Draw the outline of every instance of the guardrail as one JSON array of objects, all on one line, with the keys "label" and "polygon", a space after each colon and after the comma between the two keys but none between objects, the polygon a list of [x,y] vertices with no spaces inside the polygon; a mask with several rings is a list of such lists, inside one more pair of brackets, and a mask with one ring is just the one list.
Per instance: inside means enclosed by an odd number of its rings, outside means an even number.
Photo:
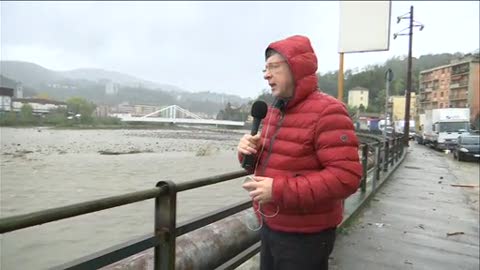
[{"label": "guardrail", "polygon": [[[245,210],[251,208],[251,201],[240,202],[196,218],[187,222],[176,225],[176,210],[177,194],[184,191],[219,183],[249,175],[244,170],[195,180],[177,184],[170,181],[159,181],[154,188],[125,194],[22,215],[13,216],[0,219],[0,233],[2,234],[55,221],[95,212],[150,199],[155,199],[154,217],[155,221],[153,233],[141,237],[130,241],[53,268],[54,269],[96,269],[108,266],[112,269],[130,268],[135,261],[144,260],[133,269],[147,269],[151,259],[155,270],[191,269],[193,267],[200,269],[233,269],[256,254],[260,248],[259,237],[258,233],[247,229],[247,222],[257,222],[253,215],[247,216]],[[361,142],[361,160],[364,172],[359,190],[351,201],[359,199],[363,201],[378,188],[382,173],[388,172],[390,168],[399,162],[404,154],[404,149],[401,138],[390,138],[384,142],[382,137],[365,133],[357,132]],[[153,255],[133,258],[129,261],[123,260],[133,255],[141,253],[145,254],[153,247]],[[211,243],[212,248],[201,248],[193,243]],[[124,264],[111,265],[122,260]],[[221,228],[226,230],[222,233],[217,233]],[[367,184],[369,188],[367,193]]]}]

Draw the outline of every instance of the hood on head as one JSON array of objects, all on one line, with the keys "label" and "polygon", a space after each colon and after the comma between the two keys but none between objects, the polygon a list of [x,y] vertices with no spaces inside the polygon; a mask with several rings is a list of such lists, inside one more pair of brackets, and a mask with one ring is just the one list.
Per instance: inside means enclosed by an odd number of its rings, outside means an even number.
[{"label": "hood on head", "polygon": [[293,97],[288,102],[287,108],[293,106],[308,96],[312,92],[317,90],[318,86],[318,82],[316,74],[317,68],[317,58],[311,45],[310,41],[307,37],[299,35],[295,35],[282,40],[271,43],[266,50],[273,49],[282,55],[286,60],[294,77],[295,87]]}]

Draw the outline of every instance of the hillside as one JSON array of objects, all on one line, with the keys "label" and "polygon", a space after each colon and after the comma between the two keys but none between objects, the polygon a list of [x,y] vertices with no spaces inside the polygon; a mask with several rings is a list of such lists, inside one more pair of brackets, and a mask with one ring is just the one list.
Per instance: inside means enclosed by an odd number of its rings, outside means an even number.
[{"label": "hillside", "polygon": [[149,81],[144,80],[125,74],[119,72],[103,70],[104,69],[77,69],[69,71],[61,71],[57,73],[62,76],[69,79],[76,80],[86,80],[95,82],[110,81],[114,82],[121,85],[130,86],[137,86],[149,89],[154,89],[159,88],[159,85]]},{"label": "hillside", "polygon": [[0,69],[1,75],[12,80],[21,82],[26,85],[33,87],[41,86],[50,82],[56,82],[64,79],[64,77],[54,71],[45,68],[39,65],[33,63],[16,61],[0,61]]},{"label": "hillside", "polygon": [[[250,99],[244,99],[238,96],[209,92],[192,93],[172,85],[156,83],[137,78],[130,75],[118,72],[99,69],[77,69],[69,71],[53,71],[33,63],[14,61],[0,61],[1,66],[2,86],[13,87],[20,81],[24,88],[25,96],[39,95],[59,100],[64,100],[76,96],[83,97],[97,104],[108,104],[112,105],[127,102],[134,104],[160,105],[169,105],[176,104],[196,112],[202,112],[214,115],[228,102],[238,105],[247,103]],[[114,95],[106,95],[105,86],[108,81],[114,82],[118,87],[118,93]]]}]

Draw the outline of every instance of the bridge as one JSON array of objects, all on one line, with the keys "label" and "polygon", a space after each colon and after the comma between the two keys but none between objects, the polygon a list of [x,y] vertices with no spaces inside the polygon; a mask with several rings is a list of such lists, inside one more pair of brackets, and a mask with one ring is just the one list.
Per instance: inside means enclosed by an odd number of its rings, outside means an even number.
[{"label": "bridge", "polygon": [[205,119],[177,105],[171,105],[146,115],[142,116],[134,116],[130,114],[114,114],[113,116],[120,118],[122,122],[154,122],[163,123],[182,124],[205,125],[237,126],[242,128],[246,123],[242,121],[218,120],[214,119]]}]

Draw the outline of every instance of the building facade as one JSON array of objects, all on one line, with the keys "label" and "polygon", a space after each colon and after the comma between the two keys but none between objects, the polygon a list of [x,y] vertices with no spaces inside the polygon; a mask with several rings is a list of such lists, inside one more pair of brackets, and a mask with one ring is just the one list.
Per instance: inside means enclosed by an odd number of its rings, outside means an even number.
[{"label": "building facade", "polygon": [[134,114],[140,116],[150,114],[161,109],[163,107],[149,105],[139,104],[135,104],[134,107]]},{"label": "building facade", "polygon": [[451,79],[451,65],[447,65],[443,66],[440,66],[433,69],[427,70],[420,72],[419,102],[419,108],[418,113],[423,113],[428,110],[439,108],[446,108],[450,107],[449,99]]},{"label": "building facade", "polygon": [[50,112],[54,110],[62,108],[65,109],[67,108],[67,103],[64,102],[45,99],[37,98],[13,98],[12,101],[12,111],[20,112],[23,105],[27,104],[31,106],[34,114],[45,114]]},{"label": "building facade", "polygon": [[464,108],[469,107],[471,112],[471,119],[474,120],[480,114],[480,98],[479,79],[480,75],[479,64],[479,54],[473,54],[453,61],[448,65],[441,66],[420,72],[420,86],[419,91],[418,114],[424,113],[427,110],[441,108]]},{"label": "building facade", "polygon": [[[405,116],[405,109],[406,97],[404,96],[392,96],[388,99],[391,105],[392,115],[392,119],[393,121],[404,120]],[[411,104],[410,109],[410,119],[414,119],[416,115],[416,111],[415,105],[417,102],[417,98],[416,94],[412,92],[411,94],[410,103]]]},{"label": "building facade", "polygon": [[365,109],[368,108],[369,100],[369,90],[365,88],[361,87],[356,87],[348,91],[348,105],[352,107],[356,107],[359,108],[362,104]]},{"label": "building facade", "polygon": [[0,112],[11,111],[12,103],[12,98],[14,94],[14,89],[5,87],[0,87]]}]

